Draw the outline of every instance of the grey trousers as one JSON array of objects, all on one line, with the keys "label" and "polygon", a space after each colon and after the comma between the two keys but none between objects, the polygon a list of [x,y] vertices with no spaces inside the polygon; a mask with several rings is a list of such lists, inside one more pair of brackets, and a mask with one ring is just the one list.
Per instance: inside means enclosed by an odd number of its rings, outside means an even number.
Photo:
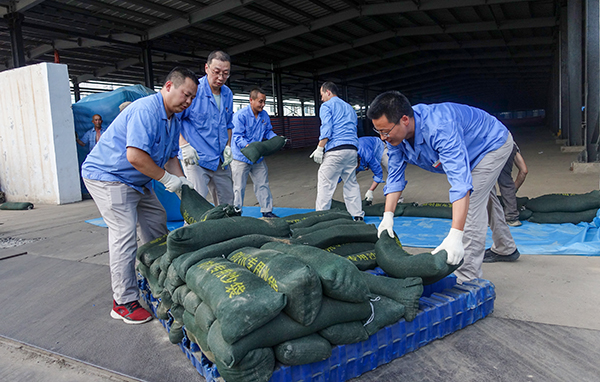
[{"label": "grey trousers", "polygon": [[481,266],[483,261],[488,223],[492,231],[493,245],[491,250],[502,255],[509,255],[517,249],[504,216],[503,209],[496,195],[496,181],[513,148],[513,136],[509,134],[506,142],[498,149],[487,154],[472,171],[473,189],[470,196],[468,213],[464,230],[463,243],[465,251],[464,264],[455,271],[459,283],[482,277],[482,271]]},{"label": "grey trousers", "polygon": [[210,192],[214,206],[221,204],[233,204],[234,201],[232,175],[230,166],[223,170],[220,163],[215,172],[204,168],[198,165],[187,165],[183,164],[183,169],[187,179],[191,181],[194,185],[195,190],[203,197],[207,199]]},{"label": "grey trousers", "polygon": [[120,182],[108,182],[84,179],[85,184],[108,227],[109,261],[113,298],[119,305],[139,300],[139,293],[135,268],[136,254],[138,248],[136,230],[137,226],[141,244],[145,243],[168,233],[166,222],[167,216],[162,205],[154,193],[146,188],[144,194]]},{"label": "grey trousers", "polygon": [[240,161],[234,159],[231,165],[231,169],[233,181],[234,206],[242,208],[244,200],[248,174],[252,178],[254,192],[261,209],[261,213],[272,212],[273,208],[273,198],[269,187],[268,170],[265,160],[254,164],[250,164]]},{"label": "grey trousers", "polygon": [[315,210],[326,210],[330,209],[332,198],[338,183],[340,177],[343,182],[343,192],[345,204],[348,211],[354,217],[363,217],[362,205],[360,188],[356,179],[357,151],[349,149],[325,152],[323,162],[320,166],[318,173],[317,197]]},{"label": "grey trousers", "polygon": [[512,173],[514,158],[518,150],[517,146],[513,144],[513,149],[509,157],[498,178],[498,185],[500,193],[504,206],[504,213],[507,221],[512,221],[519,220],[519,212],[517,208],[516,191],[514,180],[512,177]]}]

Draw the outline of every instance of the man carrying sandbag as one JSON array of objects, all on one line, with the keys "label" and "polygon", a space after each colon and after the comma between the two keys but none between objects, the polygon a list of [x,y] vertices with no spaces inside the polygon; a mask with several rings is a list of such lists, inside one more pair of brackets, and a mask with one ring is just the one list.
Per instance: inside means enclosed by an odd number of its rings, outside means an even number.
[{"label": "man carrying sandbag", "polygon": [[320,108],[320,116],[321,122],[319,142],[317,147],[310,156],[316,163],[320,165],[318,173],[317,195],[315,211],[330,209],[332,198],[340,178],[344,182],[343,191],[344,199],[348,212],[353,216],[354,220],[360,221],[364,220],[364,213],[362,207],[360,188],[356,179],[357,154],[358,144],[356,111],[347,103],[337,96],[338,90],[336,85],[332,82],[325,82],[320,89],[321,97],[323,103]]},{"label": "man carrying sandbag", "polygon": [[231,65],[229,55],[222,51],[214,51],[209,54],[205,67],[206,75],[200,79],[196,96],[192,104],[182,115],[182,129],[180,141],[181,152],[180,156],[185,174],[193,184],[198,193],[205,199],[210,191],[214,205],[225,204],[233,204],[233,187],[231,171],[229,165],[233,159],[230,145],[233,126],[232,122],[233,112],[233,93],[225,83],[229,77]]},{"label": "man carrying sandbag", "polygon": [[378,95],[371,104],[367,115],[372,121],[382,140],[388,142],[389,156],[389,172],[384,192],[386,196],[385,212],[378,230],[379,237],[385,230],[393,238],[394,211],[397,203],[406,185],[405,171],[408,162],[431,172],[445,173],[451,186],[449,196],[452,207],[452,224],[449,234],[433,252],[447,251],[447,264],[457,265],[464,257],[464,264],[455,271],[460,283],[482,277],[481,265],[484,257],[487,226],[491,227],[494,244],[489,251],[503,261],[514,261],[520,256],[505,220],[502,207],[496,195],[495,183],[513,149],[513,138],[507,128],[494,117],[479,109],[464,105],[449,103],[427,105],[419,104],[412,107],[406,97],[397,91],[389,91]]},{"label": "man carrying sandbag", "polygon": [[140,324],[152,319],[152,315],[138,304],[139,294],[135,269],[137,245],[136,225],[138,225],[141,245],[168,233],[166,222],[167,214],[149,184],[152,179],[160,181],[169,192],[180,192],[183,184],[192,185],[184,176],[177,157],[181,122],[179,114],[186,109],[195,97],[198,83],[195,73],[185,68],[177,67],[170,72],[160,92],[137,100],[116,117],[82,165],[82,177],[100,212],[109,230],[109,260],[113,298],[111,317],[122,320],[128,324]]},{"label": "man carrying sandbag", "polygon": [[246,185],[249,174],[254,186],[254,192],[260,206],[263,217],[272,218],[278,217],[273,213],[273,200],[268,181],[268,169],[263,156],[254,163],[243,154],[241,150],[254,142],[259,142],[273,138],[277,136],[272,130],[271,122],[267,112],[263,110],[266,102],[266,96],[263,90],[259,88],[253,88],[250,93],[250,105],[237,111],[233,117],[232,151],[233,159],[231,164],[234,198],[234,206],[241,209],[243,205]]}]

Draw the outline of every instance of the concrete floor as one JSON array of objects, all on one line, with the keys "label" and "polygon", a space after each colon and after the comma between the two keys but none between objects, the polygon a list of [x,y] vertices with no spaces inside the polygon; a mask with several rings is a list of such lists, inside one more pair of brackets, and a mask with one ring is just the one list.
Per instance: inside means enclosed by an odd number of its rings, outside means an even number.
[{"label": "concrete floor", "polygon": [[[571,360],[572,346],[581,346],[592,354],[600,354],[600,290],[598,283],[600,272],[600,257],[545,255],[523,255],[517,263],[484,264],[484,277],[495,283],[497,295],[494,314],[473,326],[435,342],[356,379],[360,381],[394,380],[411,381],[476,381],[484,378],[501,381],[593,381],[600,371],[589,363]],[[15,274],[19,262],[37,260],[39,264],[58,261],[64,269],[63,280],[73,280],[83,275],[69,274],[65,269],[93,268],[99,277],[81,285],[82,300],[99,302],[92,311],[94,325],[109,325],[123,337],[136,330],[142,330],[144,340],[164,341],[166,334],[157,321],[136,328],[116,326],[109,317],[110,299],[106,229],[83,222],[100,216],[92,200],[62,206],[38,205],[32,211],[0,211],[0,305],[13,306],[15,298],[37,298],[27,293],[13,295],[1,283],[19,283],[20,274]],[[35,317],[36,309],[18,312],[18,308],[0,322],[0,381],[111,381],[154,380],[136,372],[140,366],[132,365],[129,372],[116,373],[110,362],[119,363],[118,359],[103,363],[102,359],[109,359],[110,344],[101,344],[101,337],[93,337],[95,343],[84,343],[74,349],[62,348],[58,345],[31,346],[27,344],[51,344],[43,334],[63,325],[59,315],[50,311],[43,317]],[[553,136],[542,128],[511,129],[529,168],[529,175],[518,195],[532,197],[552,193],[585,193],[598,188],[599,174],[576,174],[570,171],[571,162],[576,160],[577,153],[562,153]],[[317,165],[308,157],[314,148],[283,151],[267,159],[275,207],[315,208]],[[445,176],[409,166],[406,177],[409,183],[404,193],[406,202],[448,201],[448,186]],[[177,374],[168,380],[201,380],[178,347],[165,343],[161,355],[143,354],[147,363],[160,363],[167,356],[179,365]],[[55,275],[34,269],[36,285],[44,299],[51,299],[50,285],[56,287]],[[25,328],[20,327],[19,316],[45,330],[40,336],[27,337]],[[107,353],[99,359],[78,357],[77,349],[89,350],[89,346],[97,346]],[[371,173],[361,173],[358,177],[363,194],[371,183]],[[245,205],[257,205],[249,180]],[[474,347],[483,346],[481,339],[496,331],[496,338],[487,338],[488,348],[473,353]],[[375,193],[375,203],[384,202],[382,186]],[[526,374],[513,374],[512,362],[522,366],[519,370]],[[422,366],[419,372],[407,372],[414,369],[415,362]],[[144,350],[128,343],[133,353]],[[341,186],[333,198],[342,200]],[[425,251],[419,248],[408,248],[413,254]],[[546,369],[538,371],[537,366],[548,361]],[[560,338],[559,344],[542,338]],[[85,295],[95,290],[94,298]],[[543,355],[551,354],[553,358],[545,359]]]}]

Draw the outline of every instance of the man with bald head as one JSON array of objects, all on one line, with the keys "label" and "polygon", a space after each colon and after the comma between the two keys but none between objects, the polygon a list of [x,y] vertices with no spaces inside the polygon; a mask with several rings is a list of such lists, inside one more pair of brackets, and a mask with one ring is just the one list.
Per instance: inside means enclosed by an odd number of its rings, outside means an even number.
[{"label": "man with bald head", "polygon": [[95,127],[86,132],[81,139],[76,138],[77,143],[81,146],[86,148],[88,152],[91,152],[94,147],[99,140],[101,136],[107,129],[102,127],[102,122],[103,122],[102,118],[99,114],[95,114],[92,118],[92,122]]}]

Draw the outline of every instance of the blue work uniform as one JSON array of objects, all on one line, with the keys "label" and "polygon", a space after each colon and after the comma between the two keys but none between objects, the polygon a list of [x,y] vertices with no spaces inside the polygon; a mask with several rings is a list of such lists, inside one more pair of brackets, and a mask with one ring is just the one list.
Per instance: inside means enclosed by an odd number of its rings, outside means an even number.
[{"label": "blue work uniform", "polygon": [[373,181],[377,183],[383,183],[383,172],[381,164],[381,160],[385,149],[385,144],[379,137],[369,137],[365,136],[359,138],[358,155],[360,158],[360,162],[357,168],[358,172],[370,169],[373,173]]},{"label": "blue work uniform", "polygon": [[[96,144],[96,132],[95,128],[92,128],[92,129],[86,132],[81,139],[81,140],[85,145],[86,148],[90,153]],[[101,136],[103,135],[106,130],[106,128],[102,127],[100,131]]]},{"label": "blue work uniform", "polygon": [[82,177],[88,179],[109,182],[121,182],[143,193],[143,189],[152,179],[138,171],[127,159],[127,147],[135,147],[148,153],[154,162],[162,169],[170,158],[176,157],[179,149],[179,136],[181,128],[180,115],[174,114],[169,122],[164,106],[161,92],[139,99],[121,112],[110,125],[102,137],[87,157],[82,166]]},{"label": "blue work uniform", "polygon": [[216,171],[220,161],[224,160],[222,153],[226,146],[228,139],[228,129],[233,129],[232,119],[233,115],[233,95],[230,89],[224,84],[221,88],[221,100],[219,108],[208,82],[207,76],[200,78],[196,97],[188,108],[181,114],[182,124],[182,136],[197,151],[199,158],[198,164],[202,167],[212,171]]},{"label": "blue work uniform", "polygon": [[415,129],[413,146],[406,139],[396,146],[388,145],[389,163],[389,171],[384,191],[385,195],[395,192],[404,190],[407,183],[405,179],[405,171],[407,162],[435,173],[445,173],[451,186],[449,193],[449,199],[451,203],[464,197],[473,188],[471,172],[486,154],[499,148],[507,141],[508,129],[493,116],[477,108],[454,103],[441,103],[431,105],[419,104],[413,106]]},{"label": "blue work uniform", "polygon": [[[247,163],[252,165],[252,162],[242,154],[241,149],[254,142],[259,142],[270,139],[277,136],[272,130],[271,122],[268,113],[263,110],[255,117],[252,109],[249,105],[235,112],[233,118],[233,122],[232,145],[231,143],[233,159]],[[260,162],[265,158],[261,157],[256,163]]]},{"label": "blue work uniform", "polygon": [[320,110],[320,115],[321,123],[319,140],[329,139],[325,147],[325,152],[329,151],[334,148],[343,145],[351,145],[358,149],[357,122],[357,118],[355,110],[346,102],[336,96],[321,105]]}]

